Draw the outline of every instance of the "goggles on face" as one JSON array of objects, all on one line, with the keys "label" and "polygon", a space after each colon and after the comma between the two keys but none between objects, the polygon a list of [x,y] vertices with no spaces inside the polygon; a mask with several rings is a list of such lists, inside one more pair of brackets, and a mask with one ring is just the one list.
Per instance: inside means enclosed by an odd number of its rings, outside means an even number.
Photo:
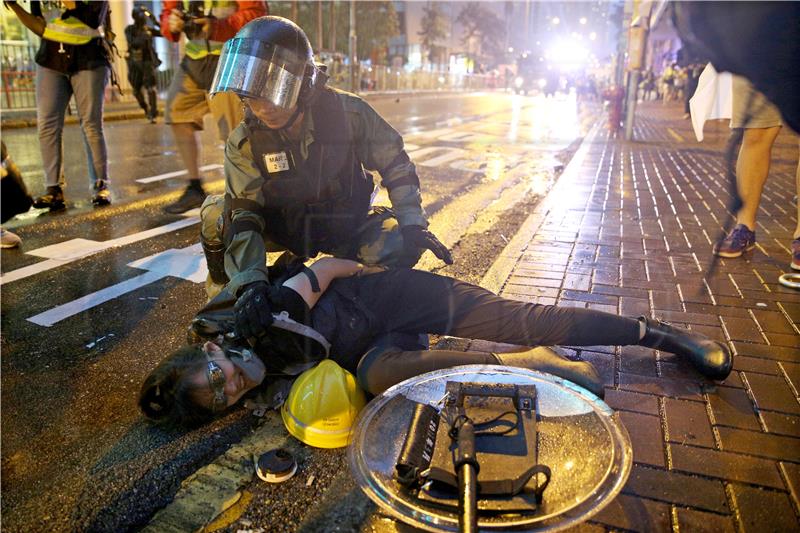
[{"label": "goggles on face", "polygon": [[225,42],[210,90],[210,94],[229,91],[248,98],[264,99],[279,107],[290,109],[296,104],[302,87],[304,75],[309,62],[288,49],[255,39],[245,38],[234,38]]},{"label": "goggles on face", "polygon": [[211,409],[214,414],[223,411],[227,406],[227,400],[224,390],[226,381],[224,373],[222,369],[216,362],[212,360],[210,355],[207,355],[206,375],[213,395],[212,405]]}]

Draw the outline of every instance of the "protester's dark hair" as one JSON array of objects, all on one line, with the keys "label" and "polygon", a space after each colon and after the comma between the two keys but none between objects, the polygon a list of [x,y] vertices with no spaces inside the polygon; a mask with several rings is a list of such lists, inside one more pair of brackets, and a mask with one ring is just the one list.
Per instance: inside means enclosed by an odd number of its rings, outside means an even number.
[{"label": "protester's dark hair", "polygon": [[195,427],[213,418],[213,412],[209,408],[194,402],[192,394],[202,388],[192,382],[191,377],[205,368],[206,357],[200,345],[190,345],[178,349],[158,365],[148,376],[143,384],[139,395],[138,404],[144,415],[155,422],[172,427],[179,426]]}]

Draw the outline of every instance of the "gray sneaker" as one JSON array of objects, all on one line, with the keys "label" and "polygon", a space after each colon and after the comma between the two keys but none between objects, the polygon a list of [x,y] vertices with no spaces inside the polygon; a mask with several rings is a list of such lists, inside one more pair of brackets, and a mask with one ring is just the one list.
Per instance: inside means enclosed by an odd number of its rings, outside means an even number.
[{"label": "gray sneaker", "polygon": [[22,240],[19,236],[10,231],[9,231],[4,228],[0,228],[0,248],[16,248],[21,244]]},{"label": "gray sneaker", "polygon": [[714,254],[721,257],[728,258],[735,258],[741,256],[744,252],[752,250],[755,246],[756,239],[754,230],[753,232],[743,224],[737,224],[727,236],[714,247]]}]

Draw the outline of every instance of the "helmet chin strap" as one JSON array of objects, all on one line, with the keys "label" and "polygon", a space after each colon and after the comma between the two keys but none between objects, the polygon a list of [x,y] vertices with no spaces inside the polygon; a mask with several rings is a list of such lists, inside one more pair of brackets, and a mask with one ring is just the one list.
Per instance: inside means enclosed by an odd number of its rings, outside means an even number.
[{"label": "helmet chin strap", "polygon": [[286,124],[285,124],[276,130],[288,130],[294,123],[302,112],[300,105],[297,105],[295,110],[289,119]]}]

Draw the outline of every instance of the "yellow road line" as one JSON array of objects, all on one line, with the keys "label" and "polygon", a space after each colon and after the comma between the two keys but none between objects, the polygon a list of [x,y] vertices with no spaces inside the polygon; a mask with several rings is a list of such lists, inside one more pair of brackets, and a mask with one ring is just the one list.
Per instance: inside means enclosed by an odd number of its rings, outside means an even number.
[{"label": "yellow road line", "polygon": [[671,128],[667,128],[667,131],[676,141],[681,142],[685,142],[685,139],[675,131]]}]

